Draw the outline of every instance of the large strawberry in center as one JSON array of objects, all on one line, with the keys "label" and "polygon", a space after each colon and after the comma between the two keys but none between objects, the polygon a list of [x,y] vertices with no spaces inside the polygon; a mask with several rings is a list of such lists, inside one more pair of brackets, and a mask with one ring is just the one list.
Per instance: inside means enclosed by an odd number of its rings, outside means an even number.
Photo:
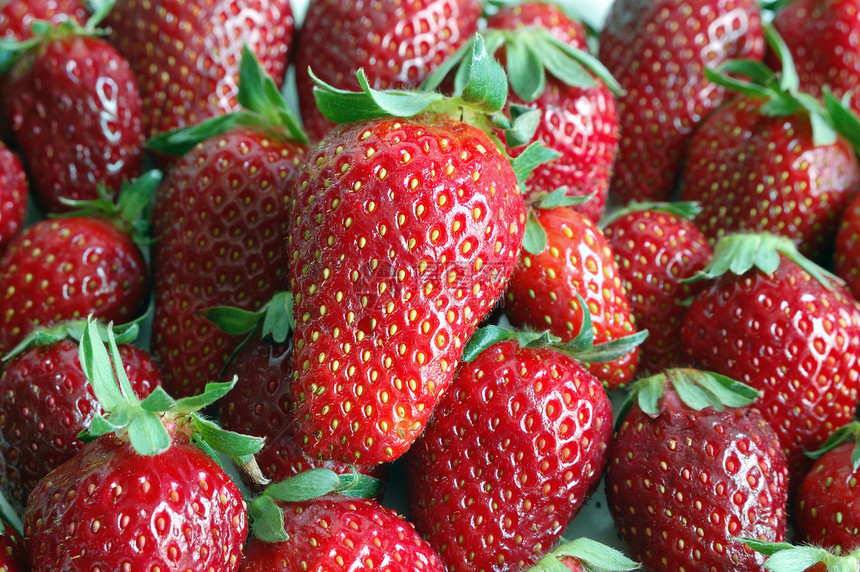
[{"label": "large strawberry in center", "polygon": [[[425,113],[412,117],[383,117],[358,121],[334,128],[304,163],[298,181],[289,246],[291,287],[295,297],[295,379],[293,387],[298,423],[297,437],[309,454],[351,462],[372,463],[392,460],[400,456],[419,435],[436,402],[449,385],[466,340],[499,297],[519,255],[525,223],[525,209],[516,174],[504,155],[484,132],[459,118],[469,91],[456,103],[431,93],[415,94],[415,98],[433,101],[429,109],[454,108],[455,114]],[[494,62],[502,82],[498,111],[503,103],[507,80]],[[392,99],[381,94],[383,104]]]}]

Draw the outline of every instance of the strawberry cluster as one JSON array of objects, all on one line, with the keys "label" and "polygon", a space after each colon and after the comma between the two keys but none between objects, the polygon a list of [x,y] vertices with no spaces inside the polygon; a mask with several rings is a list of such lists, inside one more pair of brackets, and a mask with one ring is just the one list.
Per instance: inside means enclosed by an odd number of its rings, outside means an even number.
[{"label": "strawberry cluster", "polygon": [[786,0],[763,6],[751,0],[614,0],[600,31],[559,3],[541,0],[309,0],[301,5],[285,0],[7,0],[0,11],[0,572],[139,570],[214,572],[376,570],[393,572],[688,571],[840,571],[860,569],[860,160],[860,0]]}]

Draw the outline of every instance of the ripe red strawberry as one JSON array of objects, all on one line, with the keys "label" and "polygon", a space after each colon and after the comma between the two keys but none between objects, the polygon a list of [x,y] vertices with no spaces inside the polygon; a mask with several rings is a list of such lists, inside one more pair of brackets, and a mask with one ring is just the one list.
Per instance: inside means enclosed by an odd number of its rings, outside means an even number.
[{"label": "ripe red strawberry", "polygon": [[855,298],[860,297],[860,194],[855,194],[848,206],[843,213],[840,221],[835,240],[833,264],[835,274],[845,281]]},{"label": "ripe red strawberry", "polygon": [[810,464],[802,452],[819,448],[831,433],[854,418],[860,392],[860,306],[837,279],[800,255],[789,239],[770,235],[731,235],[717,245],[712,262],[701,277],[713,279],[693,300],[686,314],[681,336],[683,349],[690,362],[749,384],[762,392],[758,405],[764,417],[774,428],[787,455],[794,488]]},{"label": "ripe red strawberry", "polygon": [[[489,111],[501,111],[508,86],[500,66],[485,55],[483,42],[475,42],[473,78],[456,97],[446,98],[435,92],[417,92],[395,98],[367,89],[365,109],[374,110],[370,117],[334,128],[305,161],[298,182],[289,242],[291,290],[295,297],[295,379],[293,385],[300,444],[312,456],[369,464],[394,460],[418,437],[439,398],[449,386],[466,340],[499,298],[519,256],[525,222],[525,208],[514,168],[484,132],[460,118],[472,116],[477,122]],[[322,85],[317,93],[322,109],[331,116],[354,109],[342,104],[342,93]]]},{"label": "ripe red strawberry", "polygon": [[313,93],[313,83],[308,68],[320,79],[336,88],[359,89],[355,79],[357,70],[364,69],[373,87],[377,89],[416,87],[438,66],[471,38],[476,31],[482,8],[481,0],[414,0],[407,3],[396,0],[372,0],[360,3],[337,0],[310,0],[295,50],[297,89],[303,123],[311,139],[319,141],[334,124],[317,110]]},{"label": "ripe red strawberry", "polygon": [[9,242],[23,229],[27,212],[27,195],[29,187],[28,180],[18,156],[14,153],[4,144],[0,141],[0,255],[4,251]]},{"label": "ripe red strawberry", "polygon": [[636,0],[618,0],[612,4],[600,37],[600,59],[626,91],[617,101],[622,134],[611,189],[622,201],[667,200],[680,174],[687,143],[697,124],[725,99],[725,90],[706,79],[704,70],[731,58],[762,59],[766,50],[759,9],[755,0],[662,0],[651,2]]},{"label": "ripe red strawberry", "polygon": [[[612,434],[612,406],[602,384],[575,359],[547,345],[537,334],[522,338],[512,331],[492,329],[479,331],[468,346],[451,387],[441,399],[423,434],[405,457],[409,513],[419,533],[435,548],[449,571],[523,570],[537,563],[559,537],[594,490],[602,474]],[[485,331],[495,335],[484,341]]]},{"label": "ripe red strawberry", "polygon": [[18,531],[14,530],[8,523],[2,522],[3,529],[0,533],[0,572],[25,572],[30,570],[28,559],[23,546],[23,540]]},{"label": "ripe red strawberry", "polygon": [[160,181],[160,173],[152,171],[123,187],[118,205],[106,200],[82,204],[83,214],[37,222],[16,236],[0,259],[0,355],[8,352],[38,326],[48,326],[67,320],[80,319],[92,312],[101,320],[127,323],[140,316],[145,307],[149,290],[147,268],[142,252],[136,241],[142,241],[146,230],[139,223],[146,212],[146,204]]},{"label": "ripe red strawberry", "polygon": [[[773,24],[791,50],[802,90],[820,98],[825,90],[829,90],[838,98],[849,95],[851,109],[856,113],[860,113],[860,59],[856,46],[856,38],[860,30],[860,3],[856,0],[795,0],[781,4],[774,15]],[[768,63],[779,71],[781,64],[773,52],[768,54]]]},{"label": "ripe red strawberry", "polygon": [[606,475],[606,491],[610,514],[631,555],[651,571],[705,570],[710,571],[738,570],[761,571],[764,557],[753,552],[737,537],[749,537],[771,541],[782,541],[786,533],[787,467],[776,436],[756,409],[742,406],[755,399],[756,391],[716,374],[694,370],[672,369],[635,383],[626,414],[622,413],[609,456]]},{"label": "ripe red strawberry", "polygon": [[[24,518],[24,537],[33,570],[203,570],[215,572],[237,571],[247,533],[246,509],[239,490],[215,459],[194,443],[204,443],[211,454],[214,446],[232,458],[243,459],[258,450],[262,440],[228,433],[194,412],[220,398],[233,384],[212,384],[202,396],[189,400],[175,401],[159,387],[142,403],[136,396],[119,366],[115,371],[93,321],[88,324],[80,345],[80,361],[106,414],[95,418],[86,438],[93,439],[69,460],[44,477],[30,495]],[[117,346],[109,330],[110,355],[117,356]]]},{"label": "ripe red strawberry", "polygon": [[860,461],[859,452],[860,422],[854,421],[836,430],[825,443],[822,448],[808,454],[816,461],[799,486],[796,497],[796,508],[793,518],[797,538],[804,543],[828,548],[839,554],[847,554],[855,551],[860,545],[860,490],[857,485],[860,481]]},{"label": "ripe red strawberry", "polygon": [[2,102],[9,120],[12,137],[30,175],[32,189],[43,210],[50,212],[70,211],[72,207],[63,203],[61,199],[92,200],[99,198],[98,186],[103,185],[115,196],[125,181],[140,175],[143,160],[142,103],[129,63],[105,40],[94,36],[101,13],[93,16],[84,27],[67,22],[40,32],[35,38],[11,48],[14,54],[12,62],[4,62],[0,70],[12,63],[3,85]]},{"label": "ripe red strawberry", "polygon": [[534,567],[528,569],[528,572],[546,572],[558,570],[568,570],[572,572],[600,572],[639,570],[639,564],[631,560],[620,552],[610,547],[586,538],[579,538],[572,541],[563,543],[541,559]]},{"label": "ripe red strawberry", "polygon": [[552,1],[527,0],[510,4],[501,4],[499,10],[487,17],[487,28],[501,30],[515,30],[521,28],[538,26],[546,29],[555,37],[577,49],[587,50],[588,29],[580,19],[569,13],[558,3]]},{"label": "ripe red strawberry", "polygon": [[744,542],[753,549],[767,557],[767,570],[773,572],[853,572],[860,569],[860,555],[856,551],[846,554],[835,553],[821,547],[805,545],[797,546],[786,543],[777,543],[760,541],[749,538],[743,538]]},{"label": "ripe red strawberry", "polygon": [[151,349],[165,376],[165,387],[175,395],[186,396],[199,392],[209,380],[217,378],[241,339],[226,334],[199,314],[212,306],[233,306],[254,311],[270,300],[275,292],[288,289],[286,241],[288,225],[288,203],[304,151],[303,134],[290,123],[283,100],[266,100],[263,94],[278,93],[271,79],[267,77],[247,50],[242,72],[240,98],[246,106],[243,110],[148,141],[148,145],[160,152],[185,153],[166,176],[158,194],[153,214],[153,232],[156,243],[152,252],[155,304]]},{"label": "ripe red strawberry", "polygon": [[[0,458],[3,468],[1,481],[4,495],[19,508],[23,508],[31,491],[42,477],[74,455],[84,445],[77,435],[89,426],[94,416],[101,413],[101,408],[80,365],[78,344],[81,322],[67,322],[50,329],[38,330],[12,353],[8,354],[0,378]],[[145,351],[131,344],[138,330],[133,326],[123,337],[125,342],[119,344],[119,353],[125,370],[137,395],[147,396],[161,381],[161,374]]]},{"label": "ripe red strawberry", "polygon": [[146,114],[144,118],[144,132],[147,137],[197,124],[207,119],[239,109],[238,92],[239,70],[243,45],[247,44],[277,85],[281,86],[287,65],[294,27],[293,14],[289,0],[164,0],[153,2],[146,0],[124,0],[116,4],[105,19],[105,27],[112,29],[110,40],[131,64],[139,85]]},{"label": "ripe red strawberry", "polygon": [[[545,245],[534,248],[527,246],[512,276],[505,298],[505,312],[515,327],[526,327],[537,330],[547,329],[564,340],[571,340],[581,328],[583,313],[576,295],[582,296],[588,306],[594,326],[594,341],[598,344],[633,335],[636,330],[613,254],[603,233],[591,219],[567,206],[548,209],[536,208],[531,211],[546,233]],[[611,362],[587,364],[588,369],[612,390],[627,384],[636,373],[638,361],[638,347]]]},{"label": "ripe red strawberry", "polygon": [[21,40],[32,37],[32,25],[35,20],[42,20],[57,25],[64,21],[71,20],[83,25],[88,18],[87,3],[81,0],[10,0],[0,5],[0,37]]},{"label": "ripe red strawberry", "polygon": [[617,210],[610,218],[602,222],[603,230],[616,261],[620,278],[637,327],[648,330],[648,336],[641,345],[639,370],[656,374],[666,368],[682,365],[684,361],[681,350],[680,334],[687,302],[704,284],[691,284],[683,280],[692,277],[710,261],[711,251],[704,236],[691,220],[699,210],[698,205],[690,203],[641,203]]}]

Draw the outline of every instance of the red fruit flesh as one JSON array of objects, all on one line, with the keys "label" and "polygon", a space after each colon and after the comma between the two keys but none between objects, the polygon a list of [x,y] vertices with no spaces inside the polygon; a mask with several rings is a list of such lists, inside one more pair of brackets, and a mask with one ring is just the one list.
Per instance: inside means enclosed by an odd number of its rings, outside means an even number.
[{"label": "red fruit flesh", "polygon": [[22,230],[25,222],[27,210],[27,196],[29,184],[19,157],[0,141],[0,256],[12,238]]},{"label": "red fruit flesh", "polygon": [[405,457],[410,513],[417,530],[434,547],[450,571],[525,570],[550,549],[596,487],[603,470],[612,434],[612,408],[601,383],[572,358],[547,348],[520,348],[518,342],[502,342],[488,348],[469,364],[462,364],[452,385],[438,405],[424,433]]},{"label": "red fruit flesh", "polygon": [[103,183],[115,196],[124,181],[136,178],[140,173],[143,159],[142,104],[135,80],[128,63],[110,44],[100,38],[72,35],[43,44],[33,53],[27,55],[12,68],[4,85],[3,98],[13,137],[31,177],[32,189],[44,211],[64,212],[72,209],[59,199],[90,200],[99,198],[97,186]]}]

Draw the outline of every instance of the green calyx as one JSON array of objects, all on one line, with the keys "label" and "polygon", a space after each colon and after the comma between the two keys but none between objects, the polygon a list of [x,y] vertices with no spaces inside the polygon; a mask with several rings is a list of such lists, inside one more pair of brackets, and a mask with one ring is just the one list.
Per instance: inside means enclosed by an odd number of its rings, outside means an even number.
[{"label": "green calyx", "polygon": [[580,538],[575,540],[565,542],[549,553],[525,572],[568,572],[569,568],[562,563],[562,558],[575,558],[587,572],[618,572],[638,569],[640,564],[630,559],[618,550],[587,538]]},{"label": "green calyx", "polygon": [[702,210],[701,204],[695,201],[657,202],[649,202],[644,202],[632,203],[614,211],[609,215],[603,218],[600,222],[599,227],[605,228],[614,222],[632,213],[638,213],[648,211],[655,211],[674,215],[682,219],[688,220],[692,221]]},{"label": "green calyx", "polygon": [[4,534],[6,524],[10,525],[16,531],[19,536],[23,537],[23,522],[18,514],[3,494],[0,492],[0,534]]},{"label": "green calyx", "polygon": [[364,475],[353,469],[349,474],[339,474],[327,468],[314,468],[272,485],[265,489],[249,506],[249,515],[255,536],[266,542],[281,542],[289,539],[284,527],[282,510],[277,501],[286,502],[304,502],[328,494],[335,493],[356,498],[370,498],[378,494],[382,489],[383,483],[378,479]]},{"label": "green calyx", "polygon": [[841,427],[832,433],[821,447],[814,451],[805,451],[806,456],[813,459],[819,459],[828,452],[845,443],[854,441],[854,446],[851,456],[852,469],[855,473],[860,467],[860,421],[853,421]]},{"label": "green calyx", "polygon": [[667,386],[671,388],[685,405],[694,411],[700,411],[710,406],[719,412],[728,407],[742,407],[752,404],[760,395],[756,389],[721,374],[689,368],[672,368],[652,376],[638,380],[631,385],[626,399],[617,418],[621,423],[635,402],[646,415],[657,417],[662,409],[660,404],[665,395]]},{"label": "green calyx", "polygon": [[837,555],[823,548],[811,546],[796,546],[783,542],[776,543],[758,540],[753,538],[742,537],[737,539],[756,551],[768,557],[764,565],[764,569],[774,572],[802,572],[819,563],[824,563],[828,572],[856,572],[860,567],[860,548],[846,555]]},{"label": "green calyx", "polygon": [[860,119],[850,111],[845,103],[838,100],[830,94],[826,94],[824,105],[811,95],[801,91],[799,78],[789,49],[771,23],[764,23],[766,38],[770,47],[780,60],[782,68],[779,76],[763,62],[748,59],[728,60],[714,69],[706,67],[705,72],[707,78],[717,84],[742,94],[766,100],[758,111],[767,116],[787,116],[802,112],[808,116],[811,124],[814,144],[818,146],[835,144],[838,135],[844,137],[856,150],[860,152]]},{"label": "green calyx", "polygon": [[196,125],[157,135],[146,142],[146,147],[154,151],[176,156],[183,156],[201,142],[241,127],[256,129],[303,144],[308,144],[308,139],[294,113],[275,83],[246,44],[243,48],[240,66],[237,100],[243,109],[209,119]]},{"label": "green calyx", "polygon": [[79,438],[84,441],[92,441],[100,436],[112,433],[127,439],[138,454],[148,456],[161,454],[169,449],[173,440],[169,426],[175,431],[189,431],[192,441],[219,462],[216,452],[222,453],[240,465],[252,463],[254,454],[263,447],[263,439],[226,431],[198,414],[201,409],[217,401],[236,385],[236,381],[208,384],[202,394],[175,400],[159,386],[143,401],[136,395],[122,365],[112,326],[106,326],[107,348],[102,340],[102,330],[95,319],[90,317],[81,337],[79,352],[81,367],[105,413],[94,417],[91,427],[81,432]]},{"label": "green calyx", "polygon": [[475,359],[484,351],[495,344],[507,341],[516,341],[521,348],[530,348],[547,347],[585,363],[605,363],[622,357],[640,345],[647,337],[648,331],[644,330],[594,346],[594,329],[590,311],[581,296],[577,294],[579,304],[583,311],[583,319],[578,334],[571,340],[567,342],[547,331],[538,332],[532,331],[518,331],[491,325],[480,328],[468,339],[460,361],[468,363]]},{"label": "green calyx", "polygon": [[709,265],[693,276],[681,281],[690,283],[705,279],[715,279],[729,272],[739,276],[750,270],[754,269],[770,275],[780,267],[780,254],[795,263],[808,273],[817,281],[827,288],[831,288],[831,281],[840,281],[838,278],[802,255],[792,241],[786,237],[765,233],[740,233],[725,236],[717,243]]}]

